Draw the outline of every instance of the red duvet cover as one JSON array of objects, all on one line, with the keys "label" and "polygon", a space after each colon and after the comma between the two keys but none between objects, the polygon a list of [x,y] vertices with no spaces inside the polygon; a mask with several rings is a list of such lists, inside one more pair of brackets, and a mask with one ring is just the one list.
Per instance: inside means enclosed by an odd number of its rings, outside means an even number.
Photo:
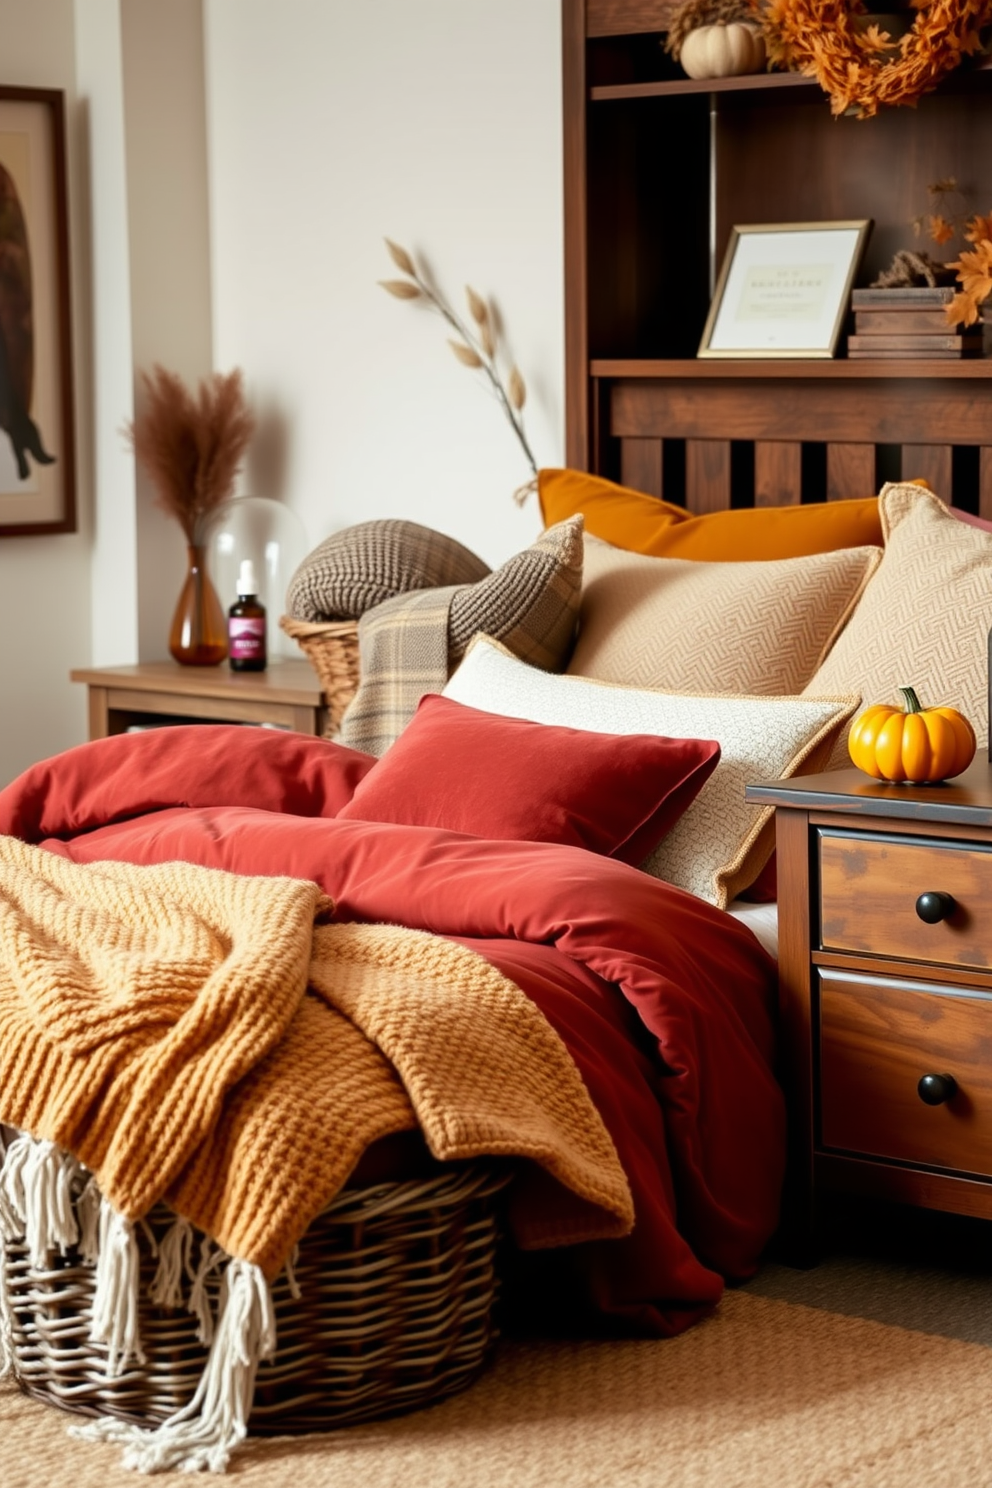
[{"label": "red duvet cover", "polygon": [[145,864],[181,859],[245,874],[288,875],[315,880],[335,900],[338,919],[399,924],[457,939],[485,956],[530,996],[565,1041],[613,1138],[633,1192],[636,1220],[631,1235],[533,1258],[520,1270],[576,1322],[658,1335],[678,1332],[716,1305],[725,1282],[750,1275],[776,1223],[784,1162],[784,1106],[772,1069],[774,966],[748,929],[720,910],[617,861],[572,846],[484,840],[437,829],[335,819],[371,759],[318,741],[223,727],[189,727],[98,741],[35,766],[0,793],[0,830],[83,863],[109,859]]}]

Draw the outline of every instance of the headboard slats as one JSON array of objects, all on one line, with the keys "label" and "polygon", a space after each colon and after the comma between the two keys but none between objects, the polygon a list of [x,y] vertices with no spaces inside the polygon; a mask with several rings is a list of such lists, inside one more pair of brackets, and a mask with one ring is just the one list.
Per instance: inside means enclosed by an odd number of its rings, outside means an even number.
[{"label": "headboard slats", "polygon": [[907,444],[902,446],[901,471],[902,479],[924,478],[935,492],[952,492],[952,445],[911,445]]},{"label": "headboard slats", "polygon": [[985,520],[992,520],[992,447],[983,446],[980,450],[978,514]]},{"label": "headboard slats", "polygon": [[857,375],[812,378],[764,367],[745,380],[733,381],[697,368],[695,375],[599,378],[597,470],[605,476],[698,513],[754,504],[769,507],[791,503],[866,497],[885,480],[923,478],[943,500],[992,519],[992,427],[982,418],[975,383],[990,383],[964,363],[956,376],[932,381],[905,377],[872,383],[870,399]]},{"label": "headboard slats", "polygon": [[776,506],[800,502],[802,494],[802,446],[800,442],[788,441],[775,442],[754,441],[754,498],[756,506]]},{"label": "headboard slats", "polygon": [[685,450],[686,472],[686,506],[691,512],[699,514],[726,509],[731,505],[731,449],[729,440],[688,439]]},{"label": "headboard slats", "polygon": [[875,446],[871,444],[830,442],[827,446],[827,500],[856,498],[874,494],[876,488],[875,465]]},{"label": "headboard slats", "polygon": [[664,496],[663,484],[662,441],[658,439],[645,439],[634,438],[623,440],[621,448],[621,484],[659,498]]}]

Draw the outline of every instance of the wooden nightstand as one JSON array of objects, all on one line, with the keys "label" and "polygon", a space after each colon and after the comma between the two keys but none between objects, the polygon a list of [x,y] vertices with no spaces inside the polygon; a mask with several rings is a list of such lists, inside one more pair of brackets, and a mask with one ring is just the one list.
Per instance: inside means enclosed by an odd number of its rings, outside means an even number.
[{"label": "wooden nightstand", "polygon": [[849,1192],[992,1219],[992,768],[983,757],[952,783],[925,787],[882,785],[853,770],[747,787],[747,800],[776,806],[779,902],[779,959],[782,1026],[781,1070],[789,1098],[791,1137],[785,1232],[794,1246],[814,1248],[818,1212],[831,1190]]},{"label": "wooden nightstand", "polygon": [[102,669],[76,669],[70,673],[71,680],[87,684],[90,740],[125,732],[129,726],[155,723],[224,722],[280,725],[303,733],[320,735],[324,729],[325,709],[318,680],[307,661],[276,660],[264,672],[232,672],[226,663],[216,667],[186,667],[172,661],[153,662]]}]

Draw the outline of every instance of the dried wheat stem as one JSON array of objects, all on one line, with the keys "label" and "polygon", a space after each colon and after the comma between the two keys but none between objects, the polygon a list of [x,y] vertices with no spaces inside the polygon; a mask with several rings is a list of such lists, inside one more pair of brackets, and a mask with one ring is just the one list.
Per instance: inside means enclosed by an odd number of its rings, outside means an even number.
[{"label": "dried wheat stem", "polygon": [[520,442],[532,471],[536,474],[538,467],[524,430],[521,420],[512,406],[498,374],[494,359],[439,293],[423,280],[416,270],[412,276],[417,286],[428,301],[456,331],[463,341],[475,351],[490,382],[493,391]]},{"label": "dried wheat stem", "polygon": [[[471,349],[479,359],[479,369],[486,374],[494,394],[518,439],[532,471],[536,475],[538,467],[525,433],[522,418],[504,388],[495,359],[495,340],[483,340],[471,331],[439,292],[422,277],[407,252],[387,239],[387,247],[394,262],[409,278],[415,288],[435,311],[440,314],[467,347]],[[469,294],[469,304],[481,327],[489,324],[484,301],[472,290]],[[391,283],[384,286],[392,293],[397,293]]]}]

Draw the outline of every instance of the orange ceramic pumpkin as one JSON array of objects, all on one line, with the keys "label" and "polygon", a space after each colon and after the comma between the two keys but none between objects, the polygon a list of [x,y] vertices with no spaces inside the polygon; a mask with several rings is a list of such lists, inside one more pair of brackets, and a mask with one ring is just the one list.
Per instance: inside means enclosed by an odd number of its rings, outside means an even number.
[{"label": "orange ceramic pumpkin", "polygon": [[922,708],[913,687],[899,688],[905,700],[904,710],[885,704],[872,705],[855,720],[849,734],[849,752],[854,764],[874,778],[894,782],[935,783],[962,773],[976,753],[976,737],[968,719],[951,707]]}]

